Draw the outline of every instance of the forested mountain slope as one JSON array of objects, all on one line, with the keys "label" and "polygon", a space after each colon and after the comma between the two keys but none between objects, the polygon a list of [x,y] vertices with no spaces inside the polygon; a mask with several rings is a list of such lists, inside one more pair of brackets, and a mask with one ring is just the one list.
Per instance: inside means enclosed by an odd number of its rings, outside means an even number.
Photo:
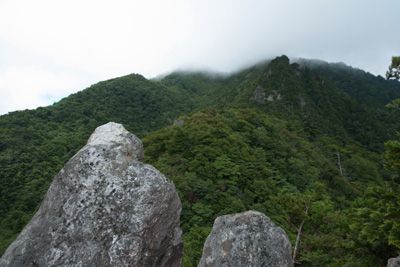
[{"label": "forested mountain slope", "polygon": [[[201,254],[201,247],[215,217],[222,214],[254,209],[265,213],[286,230],[294,243],[300,223],[305,222],[297,261],[305,266],[339,266],[350,263],[354,266],[379,266],[398,252],[400,241],[393,218],[371,221],[369,228],[365,229],[370,213],[383,214],[387,203],[396,203],[398,192],[391,170],[383,169],[383,143],[393,138],[400,125],[398,110],[385,108],[386,104],[400,96],[400,83],[387,81],[364,72],[340,65],[303,61],[291,64],[285,55],[227,76],[214,74],[177,72],[156,80],[148,80],[139,75],[130,75],[98,83],[51,106],[37,109],[10,113],[0,117],[0,253],[4,250],[30,218],[44,194],[52,178],[62,166],[83,144],[95,127],[110,121],[122,123],[130,131],[144,138],[146,158],[175,182],[183,203],[182,217],[185,246],[185,265],[195,267]],[[381,203],[379,196],[386,197]],[[374,231],[381,226],[382,232]]]},{"label": "forested mountain slope", "polygon": [[322,61],[300,59],[296,61],[301,65],[310,68],[313,72],[330,79],[337,87],[364,104],[378,106],[389,102],[391,99],[399,97],[399,84],[394,80],[386,80],[380,76],[375,76],[362,70],[350,67],[342,63],[329,63]]},{"label": "forested mountain slope", "polygon": [[392,100],[400,97],[400,83],[393,81],[387,81],[358,70],[336,64],[321,63],[322,67],[318,68],[313,61],[302,61],[302,66],[296,63],[290,64],[286,55],[275,59],[270,62],[260,64],[227,77],[219,76],[209,76],[197,73],[174,73],[161,80],[164,84],[202,94],[203,106],[228,107],[256,107],[286,120],[291,120],[295,123],[301,123],[306,131],[313,136],[318,136],[327,134],[344,141],[350,138],[365,145],[374,150],[382,150],[383,141],[388,139],[400,125],[396,117],[397,113],[386,109],[385,105]]}]

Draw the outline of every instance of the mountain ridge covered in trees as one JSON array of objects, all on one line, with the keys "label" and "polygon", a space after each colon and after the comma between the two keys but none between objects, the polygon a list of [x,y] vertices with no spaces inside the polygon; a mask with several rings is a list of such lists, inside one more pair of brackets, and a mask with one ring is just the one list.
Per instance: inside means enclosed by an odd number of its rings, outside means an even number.
[{"label": "mountain ridge covered in trees", "polygon": [[211,75],[199,72],[175,72],[155,80],[149,80],[138,74],[134,74],[98,83],[50,106],[27,111],[13,112],[0,117],[0,252],[2,253],[32,216],[57,171],[84,143],[94,128],[109,121],[121,122],[130,131],[144,139],[146,161],[152,164],[174,181],[183,203],[182,226],[184,232],[185,266],[197,266],[203,243],[211,228],[213,220],[219,215],[253,209],[264,213],[286,230],[293,244],[300,236],[296,262],[302,266],[384,266],[389,257],[397,256],[400,252],[399,197],[399,142],[396,133],[400,128],[399,109],[386,106],[400,96],[400,82],[391,81],[339,64],[300,60],[291,63],[285,55],[270,61],[264,62],[229,75]]}]

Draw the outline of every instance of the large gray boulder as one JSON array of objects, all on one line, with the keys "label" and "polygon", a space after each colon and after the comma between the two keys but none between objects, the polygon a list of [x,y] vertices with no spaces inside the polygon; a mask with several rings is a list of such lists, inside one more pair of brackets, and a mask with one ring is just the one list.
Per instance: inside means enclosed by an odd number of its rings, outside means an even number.
[{"label": "large gray boulder", "polygon": [[182,250],[180,219],[181,204],[173,183],[153,167],[142,163],[143,149],[141,141],[134,135],[125,130],[121,124],[109,123],[97,128],[86,144],[74,157],[69,160],[53,181],[39,209],[32,219],[6,251],[0,261],[0,266],[142,266],[181,266]]},{"label": "large gray boulder", "polygon": [[257,266],[270,267],[282,267],[293,266],[291,254],[291,246],[288,238],[284,230],[274,224],[270,219],[260,212],[252,211],[248,211],[243,213],[221,216],[215,220],[212,230],[205,243],[202,256],[198,267],[226,266],[245,267]]},{"label": "large gray boulder", "polygon": [[388,262],[387,267],[400,267],[400,256],[397,256],[399,257],[389,259]]}]

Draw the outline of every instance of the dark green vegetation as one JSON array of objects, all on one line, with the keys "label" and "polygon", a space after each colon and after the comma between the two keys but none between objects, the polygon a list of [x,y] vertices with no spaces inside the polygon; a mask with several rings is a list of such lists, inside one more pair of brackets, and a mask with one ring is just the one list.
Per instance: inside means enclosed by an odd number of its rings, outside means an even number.
[{"label": "dark green vegetation", "polygon": [[94,128],[109,121],[122,122],[128,130],[142,137],[145,144],[146,161],[153,164],[174,181],[183,203],[182,220],[185,250],[185,266],[197,266],[203,244],[216,216],[251,209],[263,212],[286,230],[294,244],[301,225],[300,243],[296,261],[302,266],[384,266],[388,258],[399,254],[400,250],[400,144],[396,133],[400,128],[398,101],[392,101],[400,96],[400,83],[386,80],[343,65],[306,61],[290,64],[287,57],[283,56],[226,77],[199,73],[173,73],[159,80],[149,81],[139,75],[131,75],[99,83],[81,92],[64,99],[52,106],[29,111],[15,112],[0,117],[0,253],[12,241],[37,208],[53,177],[63,165],[84,143]]}]

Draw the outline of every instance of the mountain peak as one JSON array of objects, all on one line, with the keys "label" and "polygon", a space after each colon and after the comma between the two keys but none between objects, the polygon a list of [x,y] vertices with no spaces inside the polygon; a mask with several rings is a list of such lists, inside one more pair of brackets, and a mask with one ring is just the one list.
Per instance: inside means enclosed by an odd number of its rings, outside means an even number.
[{"label": "mountain peak", "polygon": [[289,65],[290,60],[289,59],[286,55],[282,55],[280,56],[279,56],[272,60],[271,63],[272,64],[280,63],[281,64]]}]

